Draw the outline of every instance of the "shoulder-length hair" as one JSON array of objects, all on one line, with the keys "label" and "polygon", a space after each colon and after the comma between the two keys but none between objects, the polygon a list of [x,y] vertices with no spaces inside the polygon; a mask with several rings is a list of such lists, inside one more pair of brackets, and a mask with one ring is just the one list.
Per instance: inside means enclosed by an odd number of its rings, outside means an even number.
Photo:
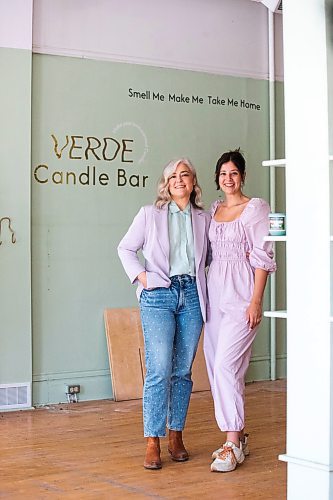
[{"label": "shoulder-length hair", "polygon": [[170,161],[166,166],[163,171],[157,187],[157,197],[155,201],[156,207],[161,208],[172,200],[169,190],[168,186],[170,177],[176,170],[179,164],[183,164],[187,166],[193,174],[194,180],[194,185],[193,190],[190,196],[190,201],[192,205],[196,208],[202,208],[203,204],[201,199],[202,195],[202,191],[198,183],[197,178],[196,171],[189,159],[185,158],[181,158],[179,159]]}]

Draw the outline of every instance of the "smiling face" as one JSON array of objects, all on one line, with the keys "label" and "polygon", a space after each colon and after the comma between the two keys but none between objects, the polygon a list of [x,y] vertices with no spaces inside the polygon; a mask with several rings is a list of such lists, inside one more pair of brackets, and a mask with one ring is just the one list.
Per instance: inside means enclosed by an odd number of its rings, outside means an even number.
[{"label": "smiling face", "polygon": [[189,167],[183,163],[180,163],[173,174],[171,174],[168,180],[168,187],[171,197],[174,201],[187,199],[189,201],[195,182],[194,176]]},{"label": "smiling face", "polygon": [[220,169],[219,180],[219,185],[221,190],[226,194],[231,195],[241,193],[241,188],[243,179],[238,169],[235,164],[231,161],[223,164]]}]

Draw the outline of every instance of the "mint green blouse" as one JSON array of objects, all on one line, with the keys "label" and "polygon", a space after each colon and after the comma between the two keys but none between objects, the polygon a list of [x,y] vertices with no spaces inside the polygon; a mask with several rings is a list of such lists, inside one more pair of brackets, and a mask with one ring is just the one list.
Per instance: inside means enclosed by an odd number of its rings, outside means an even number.
[{"label": "mint green blouse", "polygon": [[170,201],[168,209],[168,222],[170,249],[169,257],[170,267],[169,277],[170,276],[185,274],[195,276],[195,258],[194,241],[191,214],[191,206],[190,201],[182,212],[174,201]]}]

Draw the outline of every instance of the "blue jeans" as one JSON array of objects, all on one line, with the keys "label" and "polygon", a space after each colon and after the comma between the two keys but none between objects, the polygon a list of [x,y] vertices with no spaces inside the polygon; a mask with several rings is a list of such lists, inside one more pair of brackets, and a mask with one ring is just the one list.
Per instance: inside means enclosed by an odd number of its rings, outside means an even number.
[{"label": "blue jeans", "polygon": [[184,427],[192,388],[191,371],[198,344],[203,323],[195,278],[188,275],[172,276],[170,288],[158,288],[151,290],[143,290],[140,299],[140,308],[145,346],[146,375],[144,384],[143,403],[144,437],[161,437],[166,435],[166,424],[170,430],[182,431]]}]

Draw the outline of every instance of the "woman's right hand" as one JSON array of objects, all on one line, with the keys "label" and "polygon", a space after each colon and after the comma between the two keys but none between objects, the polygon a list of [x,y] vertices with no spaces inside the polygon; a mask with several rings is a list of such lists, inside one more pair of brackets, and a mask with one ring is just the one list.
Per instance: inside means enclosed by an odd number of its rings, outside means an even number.
[{"label": "woman's right hand", "polygon": [[147,276],[145,271],[141,272],[137,277],[137,278],[146,290],[147,288]]}]

